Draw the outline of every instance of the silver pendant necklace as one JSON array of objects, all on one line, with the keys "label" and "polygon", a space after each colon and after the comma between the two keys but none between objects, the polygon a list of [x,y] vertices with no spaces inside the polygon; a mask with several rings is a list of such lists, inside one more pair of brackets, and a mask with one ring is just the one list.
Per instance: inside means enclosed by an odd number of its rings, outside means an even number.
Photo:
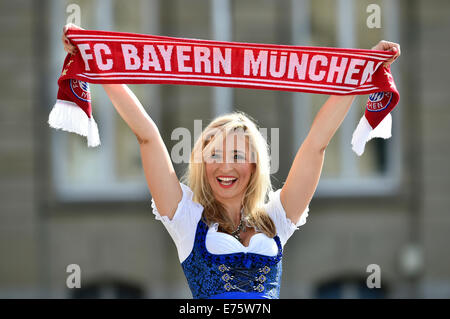
[{"label": "silver pendant necklace", "polygon": [[244,224],[243,212],[241,209],[241,215],[240,222],[236,230],[231,233],[231,235],[237,239],[238,241],[242,243],[240,236],[241,231],[244,232],[246,231],[246,226]]}]

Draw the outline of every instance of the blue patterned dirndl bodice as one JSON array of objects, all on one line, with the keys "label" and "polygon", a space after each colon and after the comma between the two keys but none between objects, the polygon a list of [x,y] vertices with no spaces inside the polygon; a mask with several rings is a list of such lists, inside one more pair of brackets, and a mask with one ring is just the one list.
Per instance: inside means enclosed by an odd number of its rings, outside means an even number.
[{"label": "blue patterned dirndl bodice", "polygon": [[258,254],[241,252],[229,254],[211,254],[206,248],[206,235],[208,231],[208,227],[201,218],[197,225],[193,248],[190,254],[181,264],[194,299],[212,299],[216,298],[223,299],[246,299],[279,298],[282,270],[282,246],[279,237],[275,235],[274,239],[278,247],[278,254],[275,256],[267,256]]}]

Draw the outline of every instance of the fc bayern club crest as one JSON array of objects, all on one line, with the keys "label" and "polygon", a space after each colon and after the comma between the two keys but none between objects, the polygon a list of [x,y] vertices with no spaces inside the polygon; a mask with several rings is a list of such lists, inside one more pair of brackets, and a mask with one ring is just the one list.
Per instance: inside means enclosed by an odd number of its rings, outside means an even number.
[{"label": "fc bayern club crest", "polygon": [[74,79],[70,79],[70,88],[74,95],[79,99],[83,101],[90,102],[91,100],[89,85],[87,82],[85,82],[78,80]]},{"label": "fc bayern club crest", "polygon": [[367,106],[367,110],[373,112],[378,112],[383,110],[387,108],[391,102],[393,96],[392,92],[377,92],[369,95]]}]

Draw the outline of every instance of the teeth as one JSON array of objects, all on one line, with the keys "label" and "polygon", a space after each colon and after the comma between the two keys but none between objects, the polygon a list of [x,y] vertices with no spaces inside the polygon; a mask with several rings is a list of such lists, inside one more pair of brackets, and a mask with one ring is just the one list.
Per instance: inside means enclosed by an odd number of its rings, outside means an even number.
[{"label": "teeth", "polygon": [[236,180],[238,178],[217,178],[221,181],[226,181],[227,182]]}]

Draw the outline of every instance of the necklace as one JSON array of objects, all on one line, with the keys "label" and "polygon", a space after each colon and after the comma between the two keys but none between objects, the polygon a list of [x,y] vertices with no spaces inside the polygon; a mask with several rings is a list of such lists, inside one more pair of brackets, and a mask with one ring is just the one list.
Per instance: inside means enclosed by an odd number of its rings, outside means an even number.
[{"label": "necklace", "polygon": [[246,225],[245,227],[244,222],[243,213],[241,209],[241,215],[240,222],[236,230],[231,233],[231,235],[241,242],[242,242],[240,235],[241,231],[245,232],[246,230]]}]

